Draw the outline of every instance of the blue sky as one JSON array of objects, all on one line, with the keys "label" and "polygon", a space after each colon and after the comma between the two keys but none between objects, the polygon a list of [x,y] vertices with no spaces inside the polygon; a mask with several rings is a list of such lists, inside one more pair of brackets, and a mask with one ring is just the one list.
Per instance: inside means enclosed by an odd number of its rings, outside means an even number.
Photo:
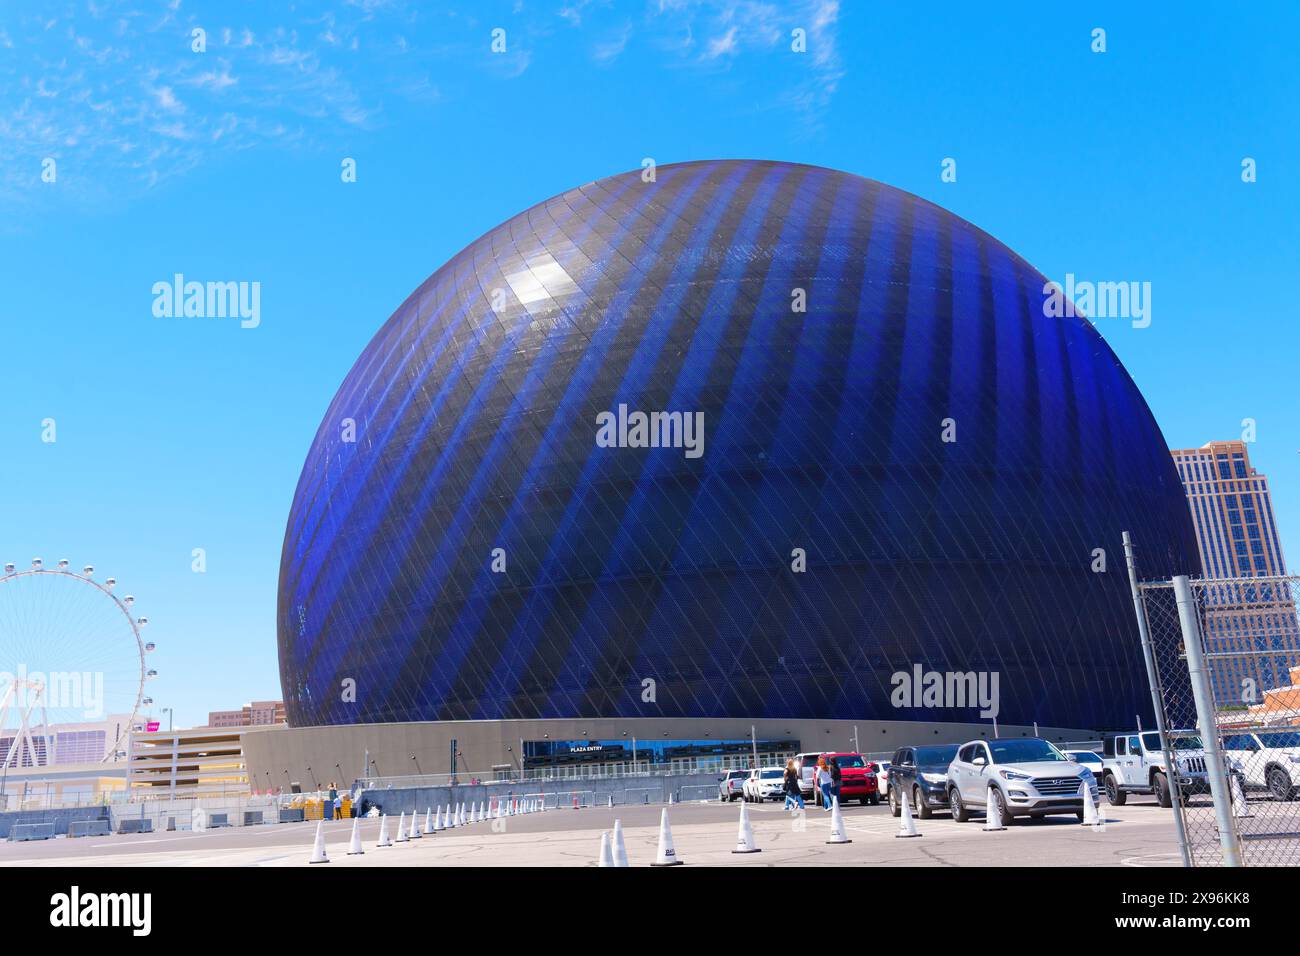
[{"label": "blue sky", "polygon": [[[1095,4],[1086,14],[1047,4],[947,5],[683,0],[440,5],[362,0],[341,4],[94,2],[4,5],[0,12],[0,419],[0,558],[89,561],[133,591],[159,645],[154,707],[175,706],[178,725],[205,721],[207,711],[280,696],[274,628],[278,561],[288,507],[307,448],[328,402],[362,347],[407,294],[455,252],[511,215],[566,188],[655,161],[750,156],[819,164],[866,175],[932,199],[992,233],[1051,277],[1151,282],[1151,326],[1100,318],[1097,325],[1141,387],[1172,446],[1239,437],[1243,417],[1258,422],[1252,461],[1268,475],[1291,569],[1300,564],[1300,426],[1294,379],[1300,347],[1290,285],[1298,258],[1300,76],[1292,48],[1300,17],[1289,5],[1140,11],[1131,4]],[[196,279],[261,282],[261,324],[154,318],[151,287],[179,272]],[[1241,182],[1242,158],[1256,159],[1258,182]],[[191,572],[191,549],[206,549],[207,573]],[[790,52],[793,28],[807,31],[807,53]],[[957,160],[957,182],[940,182],[943,159]],[[1091,52],[1093,28],[1106,29],[1106,53]],[[341,182],[343,159],[356,159],[357,182]],[[490,52],[493,29],[505,29],[506,53]],[[56,420],[57,442],[41,442],[44,418]],[[206,30],[206,52],[192,52],[194,28]],[[54,159],[55,182],[41,181],[45,158]]]}]

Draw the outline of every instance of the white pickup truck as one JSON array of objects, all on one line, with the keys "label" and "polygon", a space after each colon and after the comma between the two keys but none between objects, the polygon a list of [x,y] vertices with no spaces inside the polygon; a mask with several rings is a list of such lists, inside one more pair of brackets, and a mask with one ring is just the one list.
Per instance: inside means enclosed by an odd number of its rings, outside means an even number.
[{"label": "white pickup truck", "polygon": [[1300,730],[1284,730],[1250,729],[1238,731],[1225,731],[1223,737],[1223,751],[1234,771],[1241,774],[1246,787],[1267,788],[1276,800],[1292,800],[1296,792],[1296,781],[1300,776]]},{"label": "white pickup truck", "polygon": [[[1159,733],[1155,731],[1133,731],[1128,733],[1103,735],[1103,777],[1101,783],[1110,804],[1117,806],[1123,805],[1131,793],[1154,794],[1160,807],[1172,806],[1172,792]],[[1179,731],[1171,734],[1180,790],[1184,795],[1208,792],[1209,786],[1203,744],[1196,734]]]}]

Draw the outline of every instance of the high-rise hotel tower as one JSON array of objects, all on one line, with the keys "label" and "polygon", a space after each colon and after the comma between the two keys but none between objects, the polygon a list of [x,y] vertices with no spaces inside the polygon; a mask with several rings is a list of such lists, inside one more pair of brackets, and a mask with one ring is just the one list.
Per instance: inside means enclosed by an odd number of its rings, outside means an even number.
[{"label": "high-rise hotel tower", "polygon": [[1257,703],[1265,690],[1289,684],[1289,669],[1300,663],[1300,653],[1282,653],[1300,648],[1300,632],[1293,592],[1284,584],[1249,580],[1274,578],[1287,574],[1266,477],[1251,466],[1245,441],[1215,441],[1198,448],[1171,451],[1185,489],[1206,580],[1233,583],[1205,587],[1205,625],[1215,696],[1220,705]]}]

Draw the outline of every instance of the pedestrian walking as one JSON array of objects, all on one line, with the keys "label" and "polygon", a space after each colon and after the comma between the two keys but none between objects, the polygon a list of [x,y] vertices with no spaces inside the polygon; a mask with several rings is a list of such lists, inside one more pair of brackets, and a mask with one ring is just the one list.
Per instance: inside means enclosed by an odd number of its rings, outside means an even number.
[{"label": "pedestrian walking", "polygon": [[820,795],[820,801],[824,812],[831,812],[832,783],[831,774],[826,757],[819,757],[815,773],[815,785]]},{"label": "pedestrian walking", "polygon": [[796,807],[801,810],[805,809],[805,804],[801,792],[799,774],[792,759],[787,761],[784,776],[785,801],[783,809],[789,809]]}]

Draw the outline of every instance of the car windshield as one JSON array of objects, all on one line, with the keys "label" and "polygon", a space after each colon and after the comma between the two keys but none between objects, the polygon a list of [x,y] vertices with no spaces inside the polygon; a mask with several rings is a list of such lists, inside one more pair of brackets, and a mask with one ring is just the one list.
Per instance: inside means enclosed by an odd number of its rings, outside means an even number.
[{"label": "car windshield", "polygon": [[739,779],[744,777],[748,775],[748,771],[739,770],[741,771],[732,771],[728,774],[729,779]]},{"label": "car windshield", "polygon": [[1300,732],[1275,732],[1271,733],[1262,733],[1258,735],[1261,744],[1266,748],[1293,748],[1300,747]]},{"label": "car windshield", "polygon": [[1071,754],[1080,762],[1085,762],[1102,763],[1102,758],[1094,752],[1088,751],[1075,751]]},{"label": "car windshield", "polygon": [[919,747],[915,752],[915,763],[919,766],[932,766],[941,765],[946,766],[952,762],[958,750],[957,745],[945,746]]},{"label": "car windshield", "polygon": [[[1203,745],[1198,735],[1190,735],[1171,738],[1172,749],[1178,751],[1201,750]],[[1141,735],[1144,749],[1150,752],[1157,752],[1161,750],[1160,736],[1158,732],[1146,732]]]},{"label": "car windshield", "polygon": [[995,739],[987,742],[991,750],[993,762],[997,764],[1028,762],[1067,761],[1066,757],[1050,743],[1041,739],[999,740]]},{"label": "car windshield", "polygon": [[778,769],[769,769],[761,771],[761,777],[764,779],[774,779],[783,777],[783,771]]},{"label": "car windshield", "polygon": [[860,755],[842,755],[835,758],[836,762],[841,769],[850,768],[859,768],[864,767],[866,763]]}]

